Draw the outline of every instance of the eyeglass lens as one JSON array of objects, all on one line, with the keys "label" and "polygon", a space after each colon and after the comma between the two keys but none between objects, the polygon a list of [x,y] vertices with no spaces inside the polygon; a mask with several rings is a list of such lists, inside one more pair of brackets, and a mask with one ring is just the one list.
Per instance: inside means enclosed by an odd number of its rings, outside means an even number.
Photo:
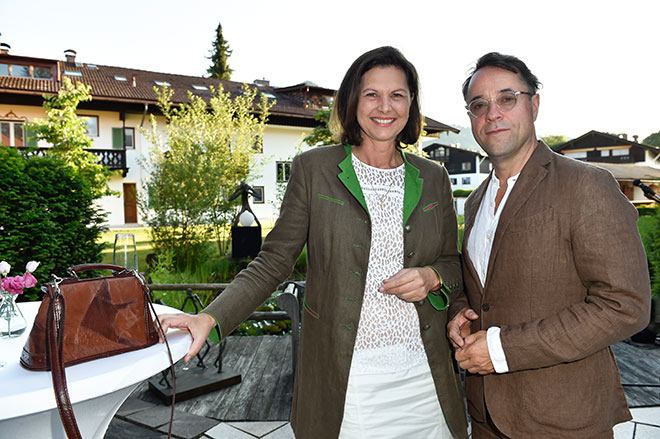
[{"label": "eyeglass lens", "polygon": [[[516,104],[517,98],[516,94],[513,92],[500,92],[495,99],[495,102],[498,108],[503,111],[508,111],[514,108]],[[477,99],[469,104],[469,110],[475,117],[481,117],[488,112],[489,104],[490,101],[485,99]]]}]

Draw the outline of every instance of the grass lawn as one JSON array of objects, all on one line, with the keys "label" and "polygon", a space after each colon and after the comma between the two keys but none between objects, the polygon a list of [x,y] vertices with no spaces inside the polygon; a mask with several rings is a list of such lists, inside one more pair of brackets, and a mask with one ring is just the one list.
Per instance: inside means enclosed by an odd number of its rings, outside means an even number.
[{"label": "grass lawn", "polygon": [[102,262],[111,264],[113,261],[113,249],[116,234],[130,233],[135,235],[136,244],[138,255],[138,271],[143,271],[147,268],[146,259],[146,255],[153,252],[150,237],[148,232],[149,228],[131,228],[129,229],[118,229],[107,231],[101,235],[100,240],[104,245],[104,248],[102,252],[103,257]]}]

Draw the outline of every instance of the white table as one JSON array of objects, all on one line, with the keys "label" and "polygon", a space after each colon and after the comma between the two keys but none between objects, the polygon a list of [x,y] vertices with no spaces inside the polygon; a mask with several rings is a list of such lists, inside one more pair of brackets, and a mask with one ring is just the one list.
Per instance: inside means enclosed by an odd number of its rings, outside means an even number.
[{"label": "white table", "polygon": [[[85,439],[91,438],[102,439],[109,424],[118,409],[134,389],[144,380],[170,366],[165,344],[157,344],[148,348],[68,367],[66,371],[69,393],[80,431]],[[0,370],[0,438],[15,439],[66,439],[56,405],[50,371],[42,372],[27,371],[19,363],[19,358],[37,312],[40,302],[19,303],[29,326],[21,336],[11,339],[0,339],[0,361],[8,364]],[[170,330],[167,335],[174,362],[184,357],[192,341],[188,331]],[[157,314],[181,312],[177,309],[154,304]]]}]

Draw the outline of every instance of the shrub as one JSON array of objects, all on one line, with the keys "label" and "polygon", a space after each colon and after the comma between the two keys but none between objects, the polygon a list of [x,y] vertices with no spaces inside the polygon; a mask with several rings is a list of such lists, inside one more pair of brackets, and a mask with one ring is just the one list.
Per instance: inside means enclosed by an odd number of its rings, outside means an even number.
[{"label": "shrub", "polygon": [[653,215],[640,217],[638,222],[638,226],[647,255],[649,268],[649,272],[651,279],[651,290],[654,297],[660,296],[660,209],[656,208],[651,208],[653,211]]},{"label": "shrub", "polygon": [[637,206],[638,213],[640,217],[643,216],[650,216],[655,214],[656,209],[655,207],[647,206]]},{"label": "shrub", "polygon": [[453,191],[453,194],[454,198],[465,198],[469,196],[471,194],[472,190],[461,189],[457,189]]},{"label": "shrub", "polygon": [[[41,265],[34,274],[40,285],[49,280],[51,273],[61,276],[66,276],[66,268],[73,265],[100,261],[103,244],[96,242],[102,231],[105,215],[94,204],[94,195],[91,187],[82,177],[63,162],[54,158],[33,156],[28,156],[19,152],[14,148],[0,147],[0,192],[2,199],[0,206],[0,258],[21,270],[29,260],[41,261]],[[36,300],[38,288],[32,288],[20,300]]]}]

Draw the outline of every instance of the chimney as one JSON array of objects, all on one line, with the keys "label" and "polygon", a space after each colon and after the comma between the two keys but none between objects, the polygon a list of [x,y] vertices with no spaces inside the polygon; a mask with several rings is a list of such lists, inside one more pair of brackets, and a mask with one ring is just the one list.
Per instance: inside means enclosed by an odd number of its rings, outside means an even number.
[{"label": "chimney", "polygon": [[64,51],[64,53],[66,58],[66,62],[68,63],[75,64],[75,60],[77,52],[75,50],[71,49],[68,49]]},{"label": "chimney", "polygon": [[136,87],[136,78],[134,74],[132,77],[132,86],[135,87]]},{"label": "chimney", "polygon": [[0,54],[9,54],[9,51],[11,47],[6,43],[0,43]]},{"label": "chimney", "polygon": [[634,142],[639,143],[638,140],[639,136],[637,135],[633,135]]},{"label": "chimney", "polygon": [[269,86],[269,80],[263,79],[256,79],[254,82],[256,85],[260,87]]},{"label": "chimney", "polygon": [[621,133],[623,134],[619,134],[619,137],[624,140],[627,140],[627,133]]}]

